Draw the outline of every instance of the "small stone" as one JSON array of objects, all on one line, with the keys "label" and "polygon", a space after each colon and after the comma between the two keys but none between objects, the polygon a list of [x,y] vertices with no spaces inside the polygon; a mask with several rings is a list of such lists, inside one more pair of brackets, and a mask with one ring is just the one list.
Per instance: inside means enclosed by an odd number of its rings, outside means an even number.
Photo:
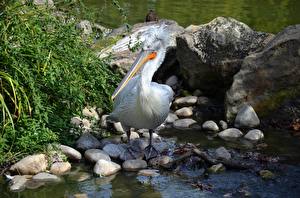
[{"label": "small stone", "polygon": [[100,148],[101,145],[97,138],[96,138],[91,134],[87,132],[88,133],[83,133],[81,137],[76,141],[76,148],[82,151],[88,150],[89,149],[93,149]]},{"label": "small stone", "polygon": [[56,162],[52,164],[50,170],[51,173],[56,175],[60,175],[64,174],[69,171],[70,171],[71,167],[71,164],[68,162]]},{"label": "small stone", "polygon": [[174,122],[175,121],[179,119],[177,115],[173,113],[169,113],[167,119],[166,117],[166,121],[165,122],[169,124]]},{"label": "small stone", "polygon": [[39,182],[58,182],[62,180],[58,177],[58,176],[44,172],[40,173],[39,173],[33,176],[32,179]]},{"label": "small stone", "polygon": [[[140,138],[139,134],[136,132],[131,132],[130,136],[130,140],[136,139]],[[121,139],[123,142],[127,142],[128,140],[127,134],[123,134],[121,137]]]},{"label": "small stone", "polygon": [[80,127],[82,124],[82,119],[80,117],[76,116],[76,117],[71,118],[70,123],[75,126],[78,127]]},{"label": "small stone", "polygon": [[99,149],[90,149],[85,151],[84,155],[87,160],[92,163],[96,163],[98,160],[102,159],[107,161],[111,161],[110,157],[109,156],[106,152]]},{"label": "small stone", "polygon": [[149,165],[153,167],[156,167],[163,166],[171,162],[172,162],[173,159],[170,157],[166,155],[161,155],[163,156],[160,156],[153,158],[149,160]]},{"label": "small stone", "polygon": [[120,122],[115,122],[117,123],[113,123],[114,128],[117,134],[124,134],[125,132]]},{"label": "small stone", "polygon": [[216,149],[215,154],[216,152],[216,158],[219,159],[223,159],[227,160],[231,159],[231,155],[230,153],[227,149],[223,147],[218,147],[220,148]]},{"label": "small stone", "polygon": [[197,89],[193,92],[193,94],[191,95],[196,96],[198,97],[204,94],[203,93],[201,90]]},{"label": "small stone", "polygon": [[170,76],[166,81],[165,84],[171,87],[177,85],[178,81],[178,77],[174,75]]},{"label": "small stone", "polygon": [[197,103],[197,99],[199,99],[195,96],[185,96],[187,97],[183,97],[175,99],[175,102],[174,100],[173,105],[180,106],[191,106],[196,104]]},{"label": "small stone", "polygon": [[28,180],[28,177],[26,175],[20,176],[21,175],[17,175],[15,176],[14,176],[12,180],[10,182],[10,190],[14,192],[18,192],[24,190],[26,188],[26,184]]},{"label": "small stone", "polygon": [[221,129],[224,130],[228,128],[228,125],[225,121],[221,120],[220,119],[219,124]]},{"label": "small stone", "polygon": [[112,144],[108,144],[103,147],[103,151],[104,151],[111,157],[115,159],[119,158],[121,154],[125,151],[124,147],[120,146],[122,145]]},{"label": "small stone", "polygon": [[93,33],[91,22],[87,20],[83,20],[75,26],[77,27],[75,28],[82,30],[82,31],[84,35],[88,35]]},{"label": "small stone", "polygon": [[230,140],[238,138],[242,136],[243,134],[239,129],[233,128],[229,128],[219,133],[218,134],[219,137],[225,140]]},{"label": "small stone", "polygon": [[259,170],[259,175],[260,175],[262,179],[267,180],[274,179],[275,177],[274,173],[270,172],[272,171],[266,170],[261,170],[260,172]]},{"label": "small stone", "polygon": [[107,161],[102,159],[100,159],[95,165],[93,170],[95,174],[102,176],[108,176],[114,174],[120,170],[121,170],[121,166],[111,161]]},{"label": "small stone", "polygon": [[100,122],[100,126],[105,129],[109,128],[108,127],[107,120],[107,117],[110,115],[102,115],[101,118]]},{"label": "small stone", "polygon": [[147,162],[143,160],[139,159],[135,159],[133,160],[127,160],[124,162],[123,162],[122,166],[124,170],[129,171],[137,171],[141,169],[147,168]]},{"label": "small stone", "polygon": [[197,105],[202,106],[206,106],[210,104],[211,102],[209,98],[204,96],[200,96],[199,98],[198,96]]},{"label": "small stone", "polygon": [[69,158],[67,159],[76,160],[81,160],[82,156],[80,152],[71,147],[64,145],[60,145],[60,148],[63,154],[64,154]]},{"label": "small stone", "polygon": [[224,172],[226,168],[225,167],[222,163],[218,163],[220,164],[212,165],[208,170],[208,172],[213,173],[217,173]]},{"label": "small stone", "polygon": [[248,128],[252,128],[258,126],[260,123],[260,121],[255,111],[251,105],[245,105],[241,107],[237,114],[234,124],[235,127],[240,128],[246,127]]},{"label": "small stone", "polygon": [[261,130],[255,129],[249,131],[248,132],[244,137],[244,138],[252,141],[256,141],[260,140],[264,138],[264,135]]},{"label": "small stone", "polygon": [[184,118],[186,119],[180,119],[176,120],[173,124],[173,127],[177,129],[186,129],[190,127],[191,125],[197,123],[195,120],[188,118]]},{"label": "small stone", "polygon": [[82,111],[83,116],[84,116],[97,120],[99,120],[99,116],[96,110],[96,108],[89,108],[85,107]]},{"label": "small stone", "polygon": [[138,175],[155,177],[160,175],[159,172],[159,170],[153,169],[143,169],[139,171],[138,174]]},{"label": "small stone", "polygon": [[48,164],[46,156],[43,154],[37,154],[35,155],[30,155],[22,159],[13,165],[11,166],[10,170],[21,174],[24,175],[33,175],[46,170]]},{"label": "small stone", "polygon": [[207,131],[218,132],[219,130],[219,128],[217,124],[213,121],[205,121],[202,126],[202,129]]},{"label": "small stone", "polygon": [[189,117],[193,115],[193,112],[192,107],[184,107],[175,111],[175,114],[180,117]]}]

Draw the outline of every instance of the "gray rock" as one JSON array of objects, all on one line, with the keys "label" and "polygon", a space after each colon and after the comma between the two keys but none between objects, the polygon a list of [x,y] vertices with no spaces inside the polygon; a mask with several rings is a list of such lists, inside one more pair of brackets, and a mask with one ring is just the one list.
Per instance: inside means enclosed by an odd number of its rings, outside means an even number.
[{"label": "gray rock", "polygon": [[208,131],[217,132],[219,131],[219,127],[218,126],[215,122],[210,120],[211,121],[205,121],[202,125],[202,129]]},{"label": "gray rock", "polygon": [[122,166],[124,170],[129,171],[137,171],[141,169],[147,168],[147,162],[143,160],[137,159],[133,160],[127,160],[124,162],[123,162]]},{"label": "gray rock", "polygon": [[256,141],[260,140],[264,138],[264,135],[262,131],[257,129],[255,129],[248,131],[248,132],[244,137],[244,138],[252,141]]},{"label": "gray rock", "polygon": [[219,137],[225,140],[229,140],[238,138],[242,136],[243,136],[243,134],[239,129],[233,128],[229,128],[219,133],[218,134]]},{"label": "gray rock", "polygon": [[[140,138],[139,134],[136,132],[132,131],[130,135],[130,140],[136,139]],[[128,140],[127,134],[123,134],[121,137],[121,139],[123,142],[127,142]]]},{"label": "gray rock", "polygon": [[173,159],[169,156],[165,155],[161,155],[163,156],[160,156],[153,158],[149,160],[149,164],[150,166],[155,167],[163,166],[171,162],[172,162]]},{"label": "gray rock", "polygon": [[222,163],[218,163],[220,164],[212,165],[208,170],[208,172],[213,173],[217,173],[224,172],[226,168],[225,167]]},{"label": "gray rock", "polygon": [[11,166],[10,170],[18,173],[24,175],[33,175],[46,170],[48,163],[46,156],[43,154],[37,154],[35,155],[30,155],[22,159],[13,165]]},{"label": "gray rock", "polygon": [[93,119],[98,120],[100,119],[95,107],[93,108],[89,108],[85,107],[82,111],[83,116],[85,116]]},{"label": "gray rock", "polygon": [[176,114],[172,113],[169,113],[167,119],[166,117],[166,121],[165,122],[169,124],[174,122],[175,121],[179,119]]},{"label": "gray rock", "polygon": [[184,118],[186,119],[180,119],[176,120],[173,124],[173,127],[177,129],[186,129],[190,127],[192,125],[196,123],[198,123],[194,120],[189,118]]},{"label": "gray rock", "polygon": [[222,120],[220,120],[219,123],[221,129],[224,130],[228,128],[228,126],[227,122],[226,122]]},{"label": "gray rock", "polygon": [[119,158],[121,154],[125,151],[125,149],[122,145],[116,144],[108,144],[103,147],[103,151],[104,151],[111,157],[115,159]]},{"label": "gray rock", "polygon": [[89,35],[93,33],[92,26],[91,22],[87,20],[83,20],[79,22],[76,26],[77,29],[81,30],[84,35]]},{"label": "gray rock", "polygon": [[130,33],[126,36],[119,40],[116,44],[101,51],[98,55],[99,58],[103,58],[108,56],[112,56],[111,67],[118,68],[121,72],[125,74],[129,69],[132,64],[136,58],[139,50],[133,52],[127,47],[129,46],[132,48],[138,44],[142,42],[145,37],[147,31],[151,30],[151,28],[156,27],[162,24],[166,24],[167,31],[171,33],[169,45],[168,43],[166,58],[164,62],[160,69],[161,72],[158,72],[158,74],[164,74],[166,69],[167,70],[176,63],[176,37],[185,30],[174,21],[168,20],[161,20],[158,22],[152,22],[135,24],[132,28]]},{"label": "gray rock", "polygon": [[39,173],[33,176],[32,179],[39,182],[60,182],[61,180],[58,176],[50,174],[45,172],[40,172],[42,173]]},{"label": "gray rock", "polygon": [[259,125],[260,123],[260,121],[256,113],[252,107],[251,105],[243,105],[238,112],[238,113],[235,120],[234,125],[235,127],[240,128],[246,127],[249,128],[255,127]]},{"label": "gray rock", "polygon": [[16,192],[22,191],[26,188],[26,184],[28,181],[29,180],[28,176],[24,175],[23,176],[17,175],[15,176],[14,176],[10,182],[10,187],[9,187],[11,191]]},{"label": "gray rock", "polygon": [[84,133],[76,142],[76,148],[82,151],[85,151],[89,149],[93,149],[100,148],[101,145],[97,138],[95,138],[92,134],[88,133]]},{"label": "gray rock", "polygon": [[191,28],[187,28],[185,33],[180,35],[177,39],[177,57],[181,67],[181,72],[186,83],[193,89],[200,89],[205,92],[212,94],[225,92],[231,84],[233,75],[239,71],[243,58],[252,52],[260,49],[265,45],[264,41],[268,35],[265,33],[255,32],[245,24],[238,21],[232,18],[219,17],[206,24]]},{"label": "gray rock", "polygon": [[300,43],[300,25],[294,25],[286,28],[275,36],[265,47],[261,52],[255,53],[250,55],[244,59],[241,69],[235,76],[231,88],[227,91],[225,103],[226,107],[226,117],[228,121],[232,121],[240,108],[245,104],[250,104],[256,111],[260,115],[266,116],[279,106],[285,99],[291,98],[300,91],[299,85],[300,73],[299,67],[300,63],[300,57],[299,53]]},{"label": "gray rock", "polygon": [[155,177],[160,175],[159,172],[159,170],[153,169],[143,169],[139,171],[138,174],[139,175],[146,176],[150,177],[148,176],[152,177]]},{"label": "gray rock", "polygon": [[193,112],[192,107],[184,107],[175,111],[175,114],[180,117],[189,117],[193,115]]},{"label": "gray rock", "polygon": [[98,160],[102,159],[107,161],[111,161],[110,157],[109,156],[106,152],[99,149],[90,149],[85,151],[84,155],[87,160],[92,163],[96,163]]},{"label": "gray rock", "polygon": [[176,86],[178,82],[178,77],[174,75],[171,76],[166,80],[165,84],[170,86],[171,87]]},{"label": "gray rock", "polygon": [[107,118],[109,115],[102,115],[101,118],[100,122],[100,126],[105,129],[109,128],[108,127]]},{"label": "gray rock", "polygon": [[52,8],[56,7],[54,5],[54,4],[53,0],[33,0],[33,4],[39,6],[46,6]]},{"label": "gray rock", "polygon": [[125,132],[123,128],[121,123],[119,122],[115,122],[117,123],[113,123],[114,128],[117,134],[124,134]]},{"label": "gray rock", "polygon": [[229,160],[231,159],[231,155],[229,151],[225,148],[223,147],[219,147],[215,152],[217,160],[218,159],[222,159]]},{"label": "gray rock", "polygon": [[160,153],[161,153],[168,150],[169,149],[169,145],[165,142],[155,142],[157,143],[153,143],[153,147]]},{"label": "gray rock", "polygon": [[196,104],[197,102],[198,97],[196,96],[185,96],[187,97],[183,97],[175,99],[175,102],[174,100],[173,105],[182,106],[191,106]]},{"label": "gray rock", "polygon": [[56,162],[52,164],[50,168],[50,172],[53,174],[57,175],[61,175],[66,173],[70,171],[71,167],[71,164],[68,162]]},{"label": "gray rock", "polygon": [[64,154],[69,158],[67,159],[76,160],[81,160],[82,156],[80,152],[71,147],[64,145],[60,145],[60,148],[63,154]]},{"label": "gray rock", "polygon": [[107,161],[102,159],[100,159],[95,165],[93,170],[95,174],[102,176],[107,176],[112,175],[116,173],[120,170],[121,170],[121,166],[120,165],[115,163],[111,161]]}]

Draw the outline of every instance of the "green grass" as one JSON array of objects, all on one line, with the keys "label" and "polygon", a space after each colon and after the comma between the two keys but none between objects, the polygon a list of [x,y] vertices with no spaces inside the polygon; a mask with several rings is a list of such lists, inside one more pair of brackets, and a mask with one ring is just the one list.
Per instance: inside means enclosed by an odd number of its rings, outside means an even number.
[{"label": "green grass", "polygon": [[53,15],[54,10],[32,6],[31,4],[23,5],[12,3],[5,7],[0,16],[0,107],[1,111],[0,118],[0,164],[24,154],[35,152],[43,149],[45,144],[57,141],[68,144],[72,143],[75,137],[69,133],[69,121],[72,116],[79,115],[84,106],[88,105],[100,107],[107,111],[111,108],[110,96],[119,78],[119,74],[114,74],[106,63],[96,58],[93,51],[89,48],[91,39],[82,39],[80,33],[75,27],[78,20],[64,23],[62,19]]}]

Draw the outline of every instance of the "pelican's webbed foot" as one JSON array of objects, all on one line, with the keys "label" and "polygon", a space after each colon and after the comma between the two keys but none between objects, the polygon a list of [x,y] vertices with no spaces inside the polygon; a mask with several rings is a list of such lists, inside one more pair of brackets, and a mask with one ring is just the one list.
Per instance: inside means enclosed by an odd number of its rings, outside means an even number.
[{"label": "pelican's webbed foot", "polygon": [[152,144],[151,144],[147,146],[144,151],[146,160],[150,160],[149,159],[157,157],[160,153],[159,152]]}]

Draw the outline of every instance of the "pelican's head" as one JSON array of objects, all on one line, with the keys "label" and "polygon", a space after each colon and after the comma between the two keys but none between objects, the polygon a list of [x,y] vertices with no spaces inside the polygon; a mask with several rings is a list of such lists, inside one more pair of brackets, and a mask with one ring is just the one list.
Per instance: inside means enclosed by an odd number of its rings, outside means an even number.
[{"label": "pelican's head", "polygon": [[[153,61],[157,61],[155,65],[155,71],[160,65],[164,59],[169,40],[169,35],[170,35],[167,29],[167,24],[163,24],[158,27],[153,27],[151,28],[141,36],[142,46],[141,52],[140,53],[128,72],[119,85],[115,91],[112,96],[113,100],[122,90],[127,84],[134,75],[147,63]],[[150,65],[152,64],[148,64],[146,65]]]}]

